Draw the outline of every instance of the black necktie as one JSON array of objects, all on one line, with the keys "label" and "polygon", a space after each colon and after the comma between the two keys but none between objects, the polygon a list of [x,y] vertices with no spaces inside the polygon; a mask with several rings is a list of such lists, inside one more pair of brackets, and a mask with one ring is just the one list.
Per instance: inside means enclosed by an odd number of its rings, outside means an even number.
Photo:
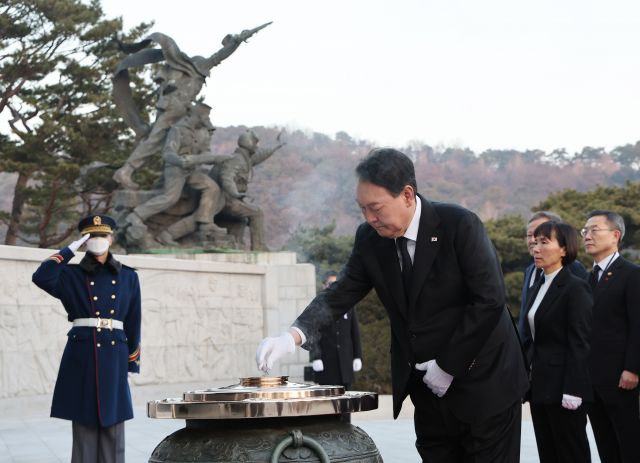
[{"label": "black necktie", "polygon": [[396,239],[400,251],[402,262],[402,273],[405,295],[408,302],[410,292],[412,273],[412,262],[407,247],[408,239],[403,236]]},{"label": "black necktie", "polygon": [[596,289],[595,288],[599,280],[598,276],[601,269],[597,263],[593,268],[593,269],[589,277],[589,283],[592,289]]}]

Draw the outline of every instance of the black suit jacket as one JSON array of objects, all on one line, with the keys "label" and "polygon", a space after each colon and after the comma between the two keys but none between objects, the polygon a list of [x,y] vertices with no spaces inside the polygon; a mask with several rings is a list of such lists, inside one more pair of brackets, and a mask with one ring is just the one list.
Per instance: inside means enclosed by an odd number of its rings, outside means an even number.
[{"label": "black suit jacket", "polygon": [[323,362],[324,370],[320,372],[314,372],[314,378],[317,383],[331,385],[349,385],[354,382],[353,359],[362,357],[359,327],[355,307],[333,323],[322,329],[319,343],[310,348],[310,361],[321,359]]},{"label": "black suit jacket", "polygon": [[[521,295],[521,306],[517,325],[520,336],[523,338],[525,334],[525,325],[527,322],[527,313],[528,309],[527,302],[530,289],[529,284],[532,274],[536,266],[532,263],[525,269]],[[569,265],[569,268],[574,275],[585,280],[588,278],[588,273],[582,264],[579,261],[575,260]]]},{"label": "black suit jacket", "polygon": [[609,266],[601,277],[593,292],[594,298],[593,315],[592,346],[589,364],[594,386],[612,386],[617,387],[622,371],[626,370],[636,373],[640,373],[640,267],[626,260],[620,256]]},{"label": "black suit jacket", "polygon": [[[435,359],[443,370],[455,377],[443,399],[452,412],[460,419],[467,422],[481,421],[499,413],[521,398],[529,386],[518,338],[505,305],[503,278],[495,251],[479,218],[470,211],[455,205],[430,202],[421,197],[422,209],[414,259],[412,288],[408,304],[405,299],[400,267],[394,240],[380,237],[372,227],[365,223],[358,228],[352,253],[337,282],[316,297],[294,323],[308,338],[307,344],[314,344],[318,329],[340,316],[374,288],[389,316],[391,328],[392,381],[395,417],[399,413],[415,363]],[[432,393],[424,386],[425,393]]]},{"label": "black suit jacket", "polygon": [[553,280],[534,315],[535,339],[531,336],[530,324],[526,322],[523,343],[526,355],[531,367],[531,388],[530,399],[532,403],[560,404],[563,393],[579,397],[586,401],[592,399],[592,393],[588,370],[588,361],[591,331],[593,302],[590,289],[586,281],[573,275],[568,267],[563,267]]}]

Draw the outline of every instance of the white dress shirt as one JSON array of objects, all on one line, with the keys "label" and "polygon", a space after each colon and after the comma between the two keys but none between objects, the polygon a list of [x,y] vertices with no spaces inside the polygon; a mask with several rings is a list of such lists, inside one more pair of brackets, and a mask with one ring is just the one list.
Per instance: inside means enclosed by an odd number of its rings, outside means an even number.
[{"label": "white dress shirt", "polygon": [[[407,250],[412,262],[414,262],[415,251],[416,245],[421,214],[421,203],[420,198],[416,195],[416,208],[409,226],[403,236],[407,238]],[[305,344],[306,340],[306,335],[298,328],[292,325],[292,327],[300,336],[302,340],[302,344]],[[400,265],[401,270],[402,268],[402,257],[396,241],[396,250]]]},{"label": "white dress shirt", "polygon": [[560,267],[559,269],[549,274],[544,274],[544,282],[541,286],[531,307],[527,315],[527,319],[530,327],[532,338],[536,339],[535,338],[535,325],[534,318],[538,308],[545,295],[553,280],[563,267]]},{"label": "white dress shirt", "polygon": [[[416,208],[412,219],[408,227],[403,236],[403,237],[407,238],[407,250],[413,264],[414,260],[418,232],[421,214],[421,203],[420,198],[416,195]],[[400,263],[400,267],[402,270],[402,257],[396,240],[396,249],[397,255]]]}]

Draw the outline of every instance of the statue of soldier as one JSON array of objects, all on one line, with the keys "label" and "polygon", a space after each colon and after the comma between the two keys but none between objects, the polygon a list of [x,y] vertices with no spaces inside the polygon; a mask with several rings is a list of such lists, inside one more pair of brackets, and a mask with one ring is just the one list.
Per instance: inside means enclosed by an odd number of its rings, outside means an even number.
[{"label": "statue of soldier", "polygon": [[216,165],[211,169],[210,174],[218,183],[223,191],[224,202],[216,213],[223,212],[231,216],[248,219],[251,241],[251,250],[267,250],[264,238],[264,221],[262,209],[244,201],[248,190],[248,185],[253,176],[253,167],[263,162],[287,143],[280,142],[280,133],[277,137],[278,143],[275,147],[267,149],[258,149],[258,138],[252,130],[248,130],[240,135],[237,142],[238,146],[230,159]]},{"label": "statue of soldier", "polygon": [[[209,153],[208,141],[214,129],[209,119],[211,107],[201,102],[195,105],[169,130],[163,150],[164,164],[164,180],[162,192],[136,207],[126,218],[132,229],[126,233],[130,236],[140,236],[148,228],[143,224],[152,216],[168,209],[179,201],[185,185],[188,185],[200,193],[199,204],[193,215],[193,220],[201,233],[227,233],[213,223],[214,212],[220,196],[220,189],[217,183],[201,168],[201,164],[212,163],[221,157]],[[175,241],[178,237],[172,235],[169,228],[161,233],[155,238],[163,244],[178,245]],[[201,136],[203,129],[210,134],[208,138]]]},{"label": "statue of soldier", "polygon": [[[121,62],[116,71],[113,81],[113,97],[125,120],[141,140],[122,167],[115,172],[113,179],[126,189],[137,189],[138,185],[131,178],[134,171],[142,166],[148,157],[160,153],[169,128],[185,115],[197,96],[210,73],[211,69],[230,56],[239,46],[259,30],[271,23],[267,23],[254,29],[243,31],[239,34],[227,34],[222,41],[222,48],[207,58],[200,56],[189,57],[180,50],[173,39],[161,33],[154,33],[141,42],[134,44],[119,44],[121,49],[130,55]],[[135,106],[129,83],[128,69],[165,60],[165,64],[161,67],[154,80],[159,84],[156,119],[151,129],[143,122],[138,110]],[[145,48],[153,42],[160,45],[160,49],[151,49]]]}]

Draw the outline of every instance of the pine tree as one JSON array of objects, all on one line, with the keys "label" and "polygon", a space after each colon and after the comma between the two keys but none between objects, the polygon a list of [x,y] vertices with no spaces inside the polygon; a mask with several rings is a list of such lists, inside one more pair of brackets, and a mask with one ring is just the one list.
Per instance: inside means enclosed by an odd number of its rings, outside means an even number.
[{"label": "pine tree", "polygon": [[[135,134],[128,130],[111,99],[111,76],[121,56],[112,38],[119,33],[125,41],[137,40],[148,31],[150,24],[141,24],[123,35],[121,19],[105,19],[98,0],[88,3],[75,0],[6,0],[0,9],[0,119],[8,121],[0,127],[0,171],[17,173],[12,210],[0,216],[8,226],[5,244],[26,243],[48,248],[64,241],[73,233],[78,217],[107,210],[115,183],[110,179],[114,168],[121,164],[132,149]],[[142,99],[141,107],[149,107],[152,85],[138,85],[137,97]],[[134,85],[149,80],[146,76],[133,74]]]}]

